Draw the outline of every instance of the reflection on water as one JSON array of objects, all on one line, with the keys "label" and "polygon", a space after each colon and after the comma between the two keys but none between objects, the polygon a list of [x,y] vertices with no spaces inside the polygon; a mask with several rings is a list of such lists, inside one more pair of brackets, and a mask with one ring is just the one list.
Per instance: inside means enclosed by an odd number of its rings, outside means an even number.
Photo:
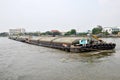
[{"label": "reflection on water", "polygon": [[120,78],[120,74],[119,76],[120,70],[120,47],[119,38],[115,39],[104,39],[107,41],[113,41],[117,43],[116,49],[115,50],[107,51],[101,51],[82,53],[70,53],[55,49],[48,48],[44,47],[37,46],[23,43],[7,39],[8,38],[0,38],[0,80],[119,80]]}]

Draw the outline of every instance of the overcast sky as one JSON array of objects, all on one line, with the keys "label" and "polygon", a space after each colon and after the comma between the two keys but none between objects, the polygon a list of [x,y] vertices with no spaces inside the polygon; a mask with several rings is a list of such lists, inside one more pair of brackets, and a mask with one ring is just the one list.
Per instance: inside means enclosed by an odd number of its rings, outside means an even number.
[{"label": "overcast sky", "polygon": [[108,26],[120,26],[120,0],[0,0],[0,32],[8,31],[8,29],[21,28],[25,28],[27,32],[28,31],[46,31],[54,29],[57,29],[61,31],[66,31],[74,28],[81,32],[86,31],[89,29],[91,29],[95,26],[97,25],[101,25],[105,27]]}]

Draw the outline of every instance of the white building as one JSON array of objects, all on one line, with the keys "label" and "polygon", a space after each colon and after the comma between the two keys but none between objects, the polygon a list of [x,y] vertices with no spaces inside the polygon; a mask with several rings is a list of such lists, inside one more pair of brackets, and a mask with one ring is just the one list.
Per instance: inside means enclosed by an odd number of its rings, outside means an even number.
[{"label": "white building", "polygon": [[112,32],[116,31],[120,31],[120,27],[104,27],[102,31],[103,32],[109,32],[107,33],[112,34]]},{"label": "white building", "polygon": [[25,29],[21,28],[19,29],[9,29],[9,35],[13,35],[24,34],[25,33]]}]

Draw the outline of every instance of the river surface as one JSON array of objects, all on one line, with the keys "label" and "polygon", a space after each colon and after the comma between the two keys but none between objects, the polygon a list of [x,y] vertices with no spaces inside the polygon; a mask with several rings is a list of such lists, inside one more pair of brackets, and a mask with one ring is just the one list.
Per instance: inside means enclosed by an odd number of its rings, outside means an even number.
[{"label": "river surface", "polygon": [[65,52],[60,50],[54,49],[38,46],[28,44],[20,42],[19,42],[5,38],[0,38],[0,80],[120,80],[120,38],[111,38],[103,39],[109,42],[115,42],[117,45],[115,49],[116,50],[103,52],[97,51],[99,52],[80,53],[73,53]]}]

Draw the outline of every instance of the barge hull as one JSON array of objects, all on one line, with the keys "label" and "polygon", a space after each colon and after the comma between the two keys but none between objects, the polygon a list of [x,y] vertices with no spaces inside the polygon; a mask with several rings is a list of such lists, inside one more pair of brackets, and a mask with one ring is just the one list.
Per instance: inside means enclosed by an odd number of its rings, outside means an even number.
[{"label": "barge hull", "polygon": [[[47,41],[47,39],[46,41],[47,38],[45,39],[44,38],[44,36],[42,40],[42,37],[39,41],[39,39],[35,39],[34,41],[34,39],[24,38],[17,38],[13,37],[15,38],[10,37],[10,39],[16,40],[22,42],[24,42],[30,44],[41,46],[53,48],[63,50],[69,52],[76,52],[74,53],[85,52],[93,51],[102,50],[111,50],[115,48],[116,44],[112,43],[102,43],[96,44],[92,45],[94,44],[81,45],[77,45],[74,43],[67,43],[67,40],[66,42],[61,40],[62,42],[59,41],[60,38],[53,38],[53,37]],[[77,38],[74,39],[76,40],[72,39],[70,40],[75,40],[71,42],[73,42],[77,40]],[[44,40],[46,40],[45,42]],[[63,39],[64,41],[64,38]]]}]

